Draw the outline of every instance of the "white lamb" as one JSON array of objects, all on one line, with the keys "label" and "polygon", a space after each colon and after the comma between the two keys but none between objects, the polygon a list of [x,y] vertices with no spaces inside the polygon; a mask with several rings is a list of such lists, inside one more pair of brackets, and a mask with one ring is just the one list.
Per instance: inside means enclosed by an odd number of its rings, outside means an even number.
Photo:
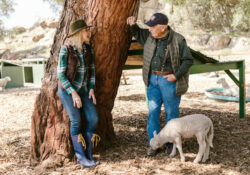
[{"label": "white lamb", "polygon": [[182,162],[185,162],[185,158],[183,154],[182,147],[182,138],[191,138],[195,136],[196,136],[199,146],[199,151],[194,161],[194,163],[196,163],[200,162],[202,157],[203,157],[202,162],[204,162],[208,159],[210,147],[213,147],[213,142],[212,144],[214,134],[212,121],[209,118],[202,114],[194,114],[192,115],[188,115],[183,117],[170,120],[160,132],[157,136],[157,134],[155,130],[154,133],[154,138],[152,138],[150,142],[151,147],[155,150],[160,147],[164,144],[168,142],[174,143],[173,144],[173,148],[171,154],[168,156],[173,157],[174,157],[176,153],[176,147],[178,148]]},{"label": "white lamb", "polygon": [[7,83],[7,82],[11,81],[11,78],[7,76],[7,77],[0,79],[0,88],[1,90],[4,89]]},{"label": "white lamb", "polygon": [[[235,85],[231,86],[228,84],[225,78],[221,78],[217,80],[217,84],[221,84],[223,89],[223,95],[230,96],[239,97],[239,87]],[[246,97],[250,97],[250,88],[248,87],[246,87]]]},{"label": "white lamb", "polygon": [[239,89],[238,87],[234,85],[235,86],[229,86],[229,84],[227,83],[225,78],[221,78],[217,80],[217,84],[221,84],[223,89],[223,95],[230,96],[239,97]]}]

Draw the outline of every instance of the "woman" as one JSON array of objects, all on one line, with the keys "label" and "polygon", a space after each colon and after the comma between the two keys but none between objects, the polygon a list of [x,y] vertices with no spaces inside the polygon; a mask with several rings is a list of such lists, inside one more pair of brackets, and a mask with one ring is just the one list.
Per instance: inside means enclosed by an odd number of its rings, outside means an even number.
[{"label": "woman", "polygon": [[[95,83],[95,72],[93,56],[93,49],[90,44],[90,40],[91,34],[89,28],[83,20],[76,20],[70,25],[71,32],[69,36],[70,43],[73,45],[62,46],[60,51],[57,72],[58,80],[58,95],[62,104],[70,118],[71,125],[70,126],[70,132],[75,154],[77,158],[77,162],[85,167],[92,167],[98,163],[93,159],[92,154],[92,146],[96,140],[96,142],[100,141],[100,137],[93,132],[95,132],[98,119],[98,117],[95,106],[96,100],[94,93]],[[86,131],[83,138],[81,131],[81,109],[83,110],[87,121]]]}]

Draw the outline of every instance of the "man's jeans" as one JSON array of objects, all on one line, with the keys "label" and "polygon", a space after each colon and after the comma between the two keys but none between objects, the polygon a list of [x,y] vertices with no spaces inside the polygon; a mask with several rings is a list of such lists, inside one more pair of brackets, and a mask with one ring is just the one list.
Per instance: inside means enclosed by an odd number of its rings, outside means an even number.
[{"label": "man's jeans", "polygon": [[150,141],[154,136],[153,137],[153,133],[155,130],[158,134],[160,131],[160,115],[162,103],[164,103],[165,110],[166,114],[166,123],[172,119],[178,117],[179,113],[179,107],[181,96],[176,96],[175,93],[176,82],[169,82],[167,79],[160,75],[156,75],[152,73],[151,72],[149,86],[147,89],[148,105],[149,112],[147,124],[147,129],[149,137],[149,147],[150,145]]},{"label": "man's jeans", "polygon": [[90,94],[86,93],[83,95],[79,95],[81,99],[82,103],[82,108],[78,109],[78,108],[73,106],[73,103],[72,96],[68,94],[64,91],[58,86],[58,95],[62,104],[70,118],[71,125],[70,127],[70,131],[71,135],[77,135],[81,133],[81,109],[83,110],[86,118],[87,122],[86,132],[91,132],[91,133],[95,132],[97,123],[98,121],[98,114],[97,114],[95,105],[93,103],[92,99],[89,99],[89,95]]}]

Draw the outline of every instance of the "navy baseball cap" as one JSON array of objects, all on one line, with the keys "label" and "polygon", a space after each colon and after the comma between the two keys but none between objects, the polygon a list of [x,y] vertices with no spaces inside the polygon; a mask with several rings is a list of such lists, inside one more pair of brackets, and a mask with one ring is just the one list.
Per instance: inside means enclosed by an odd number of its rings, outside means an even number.
[{"label": "navy baseball cap", "polygon": [[168,23],[168,17],[165,15],[161,13],[156,13],[152,15],[149,21],[144,24],[149,25],[147,26],[152,27],[158,24],[165,25],[169,24]]}]

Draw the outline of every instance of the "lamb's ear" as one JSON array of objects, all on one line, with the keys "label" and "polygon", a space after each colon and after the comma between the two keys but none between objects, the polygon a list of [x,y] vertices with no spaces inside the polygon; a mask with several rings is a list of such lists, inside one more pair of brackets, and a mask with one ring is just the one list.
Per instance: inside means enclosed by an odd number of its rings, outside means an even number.
[{"label": "lamb's ear", "polygon": [[157,135],[156,131],[153,132],[154,137],[158,136]]}]

